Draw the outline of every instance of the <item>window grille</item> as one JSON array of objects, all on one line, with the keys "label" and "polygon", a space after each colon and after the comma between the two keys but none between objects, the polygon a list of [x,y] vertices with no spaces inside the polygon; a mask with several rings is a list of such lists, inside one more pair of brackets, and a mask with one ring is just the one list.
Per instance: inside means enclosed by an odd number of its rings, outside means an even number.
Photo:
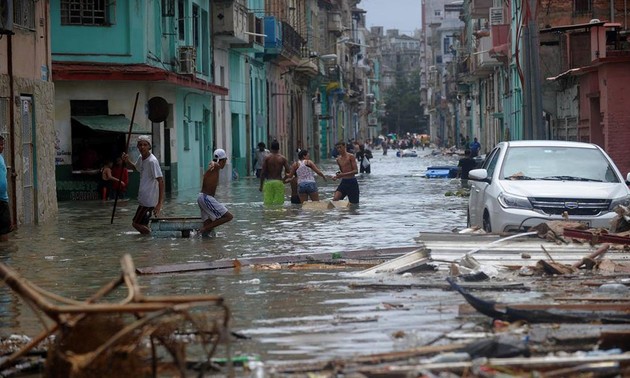
[{"label": "window grille", "polygon": [[18,0],[13,2],[13,9],[14,13],[13,24],[20,26],[27,29],[34,30],[35,28],[35,6],[34,1],[30,0]]},{"label": "window grille", "polygon": [[108,0],[61,0],[61,25],[88,25],[100,26],[109,24],[108,15]]},{"label": "window grille", "polygon": [[573,0],[573,4],[574,14],[587,14],[591,12],[591,6],[592,0]]}]

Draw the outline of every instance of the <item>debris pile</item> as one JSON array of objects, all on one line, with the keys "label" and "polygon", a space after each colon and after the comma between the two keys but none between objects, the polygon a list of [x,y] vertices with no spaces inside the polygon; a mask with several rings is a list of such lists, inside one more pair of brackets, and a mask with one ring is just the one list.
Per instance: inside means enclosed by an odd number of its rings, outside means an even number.
[{"label": "debris pile", "polygon": [[[220,296],[206,295],[184,296],[146,296],[141,293],[132,259],[128,254],[121,259],[122,275],[103,287],[87,300],[79,301],[62,297],[38,287],[4,264],[0,264],[0,276],[7,286],[31,306],[41,320],[44,329],[39,335],[14,345],[18,348],[9,355],[0,359],[0,374],[5,377],[33,364],[29,359],[34,355],[41,359],[43,355],[33,352],[42,349],[40,344],[46,343],[47,355],[45,366],[46,377],[85,377],[156,376],[162,374],[185,376],[187,369],[187,349],[194,347],[202,351],[203,359],[199,365],[209,369],[208,363],[220,344],[225,345],[229,356],[229,310]],[[127,297],[118,302],[107,302],[103,299],[123,284],[127,287]]]}]

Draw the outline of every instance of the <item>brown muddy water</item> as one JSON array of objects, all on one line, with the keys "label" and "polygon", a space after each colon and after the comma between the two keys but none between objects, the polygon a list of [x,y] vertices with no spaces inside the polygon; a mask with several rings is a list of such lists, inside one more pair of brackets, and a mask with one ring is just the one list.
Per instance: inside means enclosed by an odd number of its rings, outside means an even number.
[{"label": "brown muddy water", "polygon": [[[219,228],[215,238],[180,238],[139,236],[129,225],[137,202],[119,203],[113,226],[110,222],[113,202],[60,202],[57,220],[46,224],[22,227],[11,235],[10,242],[0,247],[0,259],[39,286],[60,295],[83,300],[103,285],[120,274],[120,257],[127,253],[131,254],[137,267],[145,267],[248,257],[413,246],[420,231],[450,231],[465,226],[467,198],[445,196],[446,192],[459,190],[460,180],[442,179],[426,179],[422,176],[427,167],[433,165],[457,165],[456,157],[432,156],[428,149],[415,158],[398,158],[391,149],[386,157],[376,150],[371,174],[359,176],[361,203],[357,209],[304,210],[288,203],[278,209],[263,208],[257,180],[248,177],[220,185],[217,196],[235,216],[233,221]],[[360,354],[385,352],[423,345],[458,327],[457,306],[464,301],[457,293],[431,289],[404,289],[392,291],[353,288],[352,283],[375,280],[353,276],[353,269],[295,270],[258,270],[246,268],[236,272],[232,269],[186,273],[140,276],[139,281],[145,295],[217,294],[224,296],[232,312],[232,329],[251,338],[246,340],[235,340],[232,349],[234,355],[258,356],[268,365],[301,361],[349,357]],[[1,336],[12,334],[36,335],[41,329],[40,323],[29,308],[4,286],[0,291],[0,316]],[[198,216],[195,191],[167,198],[163,216]],[[337,182],[319,182],[320,198],[331,199]],[[379,280],[389,282],[396,280],[412,283],[426,280],[425,274],[415,274],[410,277],[386,277]],[[330,160],[319,165],[326,174],[334,174],[338,167]],[[394,337],[398,331],[404,331],[404,337]]]}]

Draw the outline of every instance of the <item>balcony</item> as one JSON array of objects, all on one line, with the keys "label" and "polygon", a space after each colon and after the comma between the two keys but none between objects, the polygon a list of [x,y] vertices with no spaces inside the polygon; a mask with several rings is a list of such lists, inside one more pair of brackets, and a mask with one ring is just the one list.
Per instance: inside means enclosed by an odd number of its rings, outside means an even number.
[{"label": "balcony", "polygon": [[282,66],[296,66],[300,65],[301,52],[305,42],[298,32],[289,24],[283,21],[279,21],[275,16],[266,16],[264,19],[265,34],[264,59],[267,61],[274,59]]},{"label": "balcony", "polygon": [[283,42],[282,37],[282,25],[278,19],[274,16],[265,16],[263,20],[265,33],[264,42],[264,51],[265,55],[270,56],[275,56],[280,54],[282,49]]},{"label": "balcony", "polygon": [[287,58],[290,59],[296,58],[300,56],[301,49],[305,42],[305,41],[295,29],[289,24],[285,22],[282,22],[282,36],[283,42],[282,55]]},{"label": "balcony", "polygon": [[336,64],[328,64],[324,66],[325,75],[324,76],[325,81],[330,82],[340,82],[342,81],[341,76],[341,67],[335,63]]},{"label": "balcony", "polygon": [[490,56],[490,51],[492,48],[492,40],[490,36],[483,36],[478,41],[478,46],[477,51],[473,53],[474,59],[471,60],[471,75],[480,78],[490,76],[498,66],[503,65],[500,61]]},{"label": "balcony", "polygon": [[491,31],[492,47],[489,53],[491,58],[494,58],[504,63],[507,63],[510,51],[509,35],[509,31],[510,25],[504,24],[498,25],[491,25]]},{"label": "balcony", "polygon": [[302,56],[299,62],[295,67],[295,71],[304,75],[311,78],[316,76],[325,69],[323,67],[323,62],[321,62],[317,55],[312,55],[308,49],[304,49]]},{"label": "balcony", "polygon": [[253,13],[248,13],[248,31],[247,33],[249,41],[246,43],[233,43],[229,46],[232,48],[243,52],[258,53],[263,53],[265,44],[265,32],[263,19],[258,17]]},{"label": "balcony", "polygon": [[338,33],[342,33],[343,31],[342,17],[340,12],[336,11],[331,11],[329,12],[328,13],[328,18],[327,29],[329,32]]},{"label": "balcony", "polygon": [[250,42],[250,35],[248,35],[249,19],[249,11],[243,0],[236,0],[229,2],[213,2],[212,5],[213,18],[212,22],[213,34],[217,39],[225,41],[231,44],[246,44]]},{"label": "balcony", "polygon": [[471,18],[476,19],[487,19],[489,15],[489,11],[492,6],[493,8],[493,0],[471,0]]}]

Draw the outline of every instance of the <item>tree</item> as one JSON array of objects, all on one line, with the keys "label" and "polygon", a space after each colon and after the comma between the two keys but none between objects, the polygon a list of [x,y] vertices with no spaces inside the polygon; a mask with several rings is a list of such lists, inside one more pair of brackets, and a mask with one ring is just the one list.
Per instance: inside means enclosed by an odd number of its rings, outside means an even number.
[{"label": "tree", "polygon": [[385,114],[381,119],[382,123],[388,125],[390,132],[397,132],[397,134],[414,133],[428,133],[423,106],[420,105],[421,101],[420,90],[420,75],[418,71],[408,73],[397,71],[394,85],[388,88],[384,94],[384,98],[386,105],[385,110]]}]

